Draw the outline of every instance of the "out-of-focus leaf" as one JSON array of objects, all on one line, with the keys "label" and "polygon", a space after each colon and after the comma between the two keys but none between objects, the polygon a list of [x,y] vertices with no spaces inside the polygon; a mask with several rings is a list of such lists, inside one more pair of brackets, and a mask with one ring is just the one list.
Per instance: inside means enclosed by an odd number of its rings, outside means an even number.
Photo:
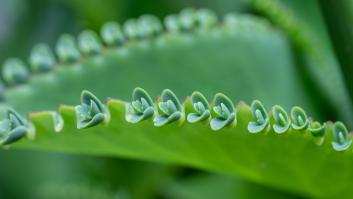
[{"label": "out-of-focus leaf", "polygon": [[352,36],[353,36],[351,24],[353,19],[353,1],[334,1],[326,0],[324,1],[320,1],[323,14],[326,21],[326,24],[330,33],[331,39],[335,48],[336,55],[340,62],[340,64],[346,84],[347,88],[350,93],[351,99],[353,99],[353,61],[352,57],[353,47],[353,41]]},{"label": "out-of-focus leaf", "polygon": [[213,174],[199,173],[201,174],[196,174],[180,179],[177,178],[174,182],[168,183],[165,187],[164,195],[169,198],[174,199],[182,198],[185,199],[215,199],[213,198],[232,199],[236,198],[247,199],[270,198],[272,199],[293,198],[300,198],[296,196],[263,186],[258,185],[254,183],[248,182],[242,179],[237,177],[233,177],[217,174]]},{"label": "out-of-focus leaf", "polygon": [[301,79],[293,62],[289,43],[283,35],[275,29],[259,19],[239,15],[241,16],[229,16],[223,27],[218,27],[208,30],[195,30],[189,33],[176,33],[164,34],[154,39],[147,39],[135,42],[131,41],[121,47],[105,50],[98,55],[91,57],[85,57],[81,62],[69,65],[65,64],[60,64],[51,72],[39,75],[33,75],[28,83],[24,85],[7,89],[5,99],[9,105],[21,112],[49,109],[59,103],[72,104],[76,102],[77,93],[86,88],[101,97],[118,97],[122,99],[128,99],[133,88],[142,85],[153,95],[157,95],[161,90],[167,87],[176,92],[179,96],[184,97],[196,89],[204,93],[207,98],[218,92],[223,92],[236,101],[244,100],[251,101],[256,98],[260,99],[266,104],[280,104],[288,109],[295,104],[302,107],[312,115],[319,117],[321,109],[315,109],[306,93],[306,87],[300,83]]},{"label": "out-of-focus leaf", "polygon": [[[315,99],[318,105],[326,100],[319,93],[327,97],[329,103],[335,107],[336,114],[346,122],[351,127],[353,127],[353,110],[351,101],[343,79],[339,64],[333,52],[327,31],[321,14],[319,5],[317,0],[306,1],[304,0],[248,0],[254,9],[267,16],[275,23],[283,29],[288,34],[299,51],[299,65],[304,64],[301,70],[303,76],[308,75],[306,78],[313,80],[312,85],[306,85],[313,90],[311,92],[320,97]],[[321,106],[328,106],[328,104],[321,104]]]}]

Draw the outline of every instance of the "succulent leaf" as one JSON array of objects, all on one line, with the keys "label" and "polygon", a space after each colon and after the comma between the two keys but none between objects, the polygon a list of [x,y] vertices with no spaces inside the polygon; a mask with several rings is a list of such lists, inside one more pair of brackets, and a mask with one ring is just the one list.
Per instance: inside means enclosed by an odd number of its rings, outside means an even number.
[{"label": "succulent leaf", "polygon": [[196,11],[192,8],[186,8],[182,10],[179,15],[179,20],[180,26],[183,31],[189,31],[193,29],[195,27],[196,23]]},{"label": "succulent leaf", "polygon": [[139,37],[142,38],[148,38],[155,37],[162,33],[163,29],[161,23],[158,18],[152,15],[142,15],[138,20],[138,27]]},{"label": "succulent leaf", "polygon": [[333,148],[337,151],[344,151],[348,149],[351,145],[352,143],[352,139],[348,132],[347,128],[345,126],[342,122],[336,122],[333,126],[332,132],[335,139],[332,143]]},{"label": "succulent leaf", "polygon": [[63,34],[58,40],[55,50],[58,57],[61,62],[66,63],[72,63],[78,61],[80,58],[80,53],[76,46],[74,37],[68,34]]},{"label": "succulent leaf", "polygon": [[[48,111],[29,115],[38,132],[38,139],[13,143],[13,147],[45,148],[75,152],[121,156],[178,163],[224,172],[236,175],[240,174],[246,177],[257,176],[276,176],[272,178],[264,178],[265,182],[281,187],[284,183],[288,189],[295,189],[302,193],[311,193],[316,196],[324,196],[320,193],[315,192],[316,187],[327,186],[324,182],[309,174],[315,172],[321,173],[335,164],[339,164],[345,172],[350,171],[348,162],[352,154],[347,152],[344,157],[335,151],[347,150],[351,142],[351,138],[343,124],[339,122],[334,125],[329,123],[322,125],[312,121],[307,131],[312,132],[312,137],[299,135],[300,130],[288,127],[286,136],[279,136],[272,132],[265,136],[258,134],[249,136],[248,123],[254,120],[254,112],[259,121],[264,120],[260,110],[253,108],[258,106],[252,105],[253,109],[244,103],[240,103],[235,111],[232,102],[222,94],[217,94],[214,101],[217,122],[216,127],[222,129],[216,134],[212,134],[213,126],[184,123],[180,125],[166,125],[161,129],[153,127],[177,121],[183,122],[184,109],[188,114],[201,112],[207,109],[207,101],[203,104],[194,96],[194,106],[189,106],[193,100],[188,100],[182,105],[173,93],[167,89],[163,91],[160,101],[160,115],[154,115],[154,126],[149,121],[126,125],[126,113],[129,108],[140,112],[147,107],[153,105],[151,98],[142,89],[136,88],[132,99],[139,99],[144,96],[143,100],[138,101],[128,106],[122,100],[108,99],[106,107],[107,112],[112,114],[112,122],[92,128],[80,129],[75,122],[78,113],[82,114],[82,120],[88,122],[97,115],[101,115],[105,106],[91,94],[85,91],[81,98],[82,104],[78,112],[78,107],[66,106],[60,106],[58,112],[63,117],[55,120],[53,113]],[[272,117],[276,119],[275,115],[283,121],[270,120],[272,126],[281,124],[280,128],[290,121],[289,116],[274,107],[272,111]],[[324,129],[332,130],[335,136],[333,142],[329,136],[329,142],[323,143],[325,135],[314,134]],[[289,173],[301,172],[310,186],[297,186],[302,179],[298,180],[296,175],[285,175]],[[238,116],[237,125],[225,125],[232,128],[222,128],[229,118],[235,117],[235,112]],[[15,115],[7,115],[15,126],[19,126],[25,123]],[[59,131],[55,128],[61,120],[65,124],[59,134],[54,136],[50,134]],[[337,193],[342,193],[342,188],[324,191],[332,197]],[[320,140],[319,147],[309,143],[308,139]],[[289,158],[293,167],[285,167],[288,169],[279,169],[289,163],[282,158]],[[17,135],[22,135],[23,131],[19,128],[13,135],[13,140],[17,139]],[[351,178],[340,178],[339,184],[344,184],[352,179]],[[9,129],[10,123],[0,123],[2,129]],[[328,175],[329,180],[336,179],[336,175]],[[72,132],[87,132],[85,135]],[[96,147],[92,149],[92,143],[97,143]],[[1,140],[7,134],[1,133]],[[242,151],[249,151],[243,156]],[[255,144],[249,146],[250,142]],[[267,164],[272,166],[266,168]],[[303,158],[308,157],[304,162]]]},{"label": "succulent leaf", "polygon": [[320,123],[316,121],[308,123],[310,124],[309,125],[308,129],[310,133],[311,132],[314,137],[324,137],[326,132],[325,129],[326,131],[326,123],[320,124]]},{"label": "succulent leaf", "polygon": [[317,145],[322,145],[324,141],[326,132],[327,132],[327,127],[326,123],[320,124],[319,122],[315,121],[311,121],[308,126],[308,130],[314,138]]},{"label": "succulent leaf", "polygon": [[126,120],[131,123],[137,123],[143,120],[145,120],[152,117],[155,113],[154,103],[153,102],[149,94],[143,89],[138,87],[134,89],[132,96],[132,102],[129,104],[127,104]]},{"label": "succulent leaf", "polygon": [[[330,166],[334,164],[339,164],[346,169],[349,164],[349,160],[343,156],[337,155],[329,150],[325,144],[320,148],[316,148],[306,143],[307,136],[296,136],[297,132],[308,127],[308,131],[316,138],[324,139],[326,131],[331,130],[332,124],[321,124],[317,122],[309,122],[308,119],[301,114],[292,114],[293,108],[291,114],[292,124],[284,110],[285,116],[279,111],[272,110],[272,116],[274,116],[274,120],[270,120],[270,123],[276,123],[278,129],[285,130],[289,135],[283,137],[284,143],[277,144],[273,141],[278,138],[271,137],[277,135],[271,135],[264,137],[260,137],[261,135],[252,136],[250,140],[245,133],[238,135],[238,132],[249,132],[248,126],[251,121],[252,114],[256,122],[265,121],[263,114],[260,110],[256,110],[252,113],[250,108],[245,105],[241,105],[242,109],[239,111],[234,111],[234,125],[239,118],[239,124],[233,128],[223,129],[222,133],[216,134],[210,139],[203,134],[209,132],[207,128],[201,125],[185,123],[181,126],[168,125],[162,130],[168,132],[160,136],[158,133],[163,131],[158,131],[146,122],[135,125],[125,125],[122,120],[118,117],[117,122],[109,125],[108,127],[102,126],[84,130],[86,132],[101,132],[105,136],[95,135],[94,133],[79,137],[75,137],[76,135],[67,134],[63,135],[58,135],[57,140],[53,140],[49,139],[50,135],[41,135],[45,138],[43,140],[27,142],[16,144],[16,146],[29,146],[58,149],[68,151],[103,154],[108,155],[124,155],[136,158],[137,157],[148,159],[159,158],[162,160],[188,164],[202,168],[215,169],[224,172],[232,173],[236,171],[242,173],[247,176],[260,182],[270,182],[275,185],[293,190],[300,189],[300,191],[305,193],[310,192],[311,196],[316,196],[322,194],[317,192],[318,188],[325,187],[325,183],[316,180],[311,177],[314,176],[305,174],[320,173],[318,170],[325,167],[325,163]],[[197,30],[197,28],[208,29],[212,27],[213,19],[209,12],[203,13],[199,11],[194,12],[192,11],[188,12],[184,11],[172,22],[167,29],[170,32]],[[154,103],[152,101],[141,97],[139,101],[134,101],[125,109],[120,107],[121,104],[125,105],[126,103],[121,101],[117,102],[113,100],[110,102],[111,108],[116,116],[122,113],[129,112],[143,112],[153,118],[155,109],[145,109]],[[158,104],[161,114],[155,117],[155,121],[160,120],[156,123],[168,123],[168,120],[180,120],[184,115],[183,105],[179,108],[183,111],[179,111],[177,104],[171,99],[167,99]],[[300,175],[304,176],[299,180],[292,176],[288,176],[288,181],[279,175],[277,179],[269,179],[268,176],[272,176],[276,171],[278,167],[278,173],[285,174],[291,167],[282,167],[280,160],[289,156],[293,162],[297,161],[294,167],[301,166],[304,161],[300,158],[291,158],[297,155],[310,157],[310,166],[304,168],[308,170],[294,168],[293,171],[301,171]],[[226,24],[234,30],[238,30],[245,27],[252,34],[256,34],[255,28],[268,28],[267,23],[259,22],[250,17],[250,20],[239,20],[239,16],[233,17],[232,15],[224,26],[228,28]],[[81,119],[85,122],[92,120],[96,115],[99,121],[100,119],[97,115],[104,117],[105,122],[107,115],[101,113],[101,107],[105,105],[96,102],[93,98],[85,101],[85,105],[80,108]],[[71,129],[70,124],[74,121],[70,114],[71,107],[65,109],[60,112],[65,120],[61,119],[60,115],[54,113],[49,117],[53,117],[55,131],[61,131],[64,127],[64,131],[72,132],[81,131],[76,129]],[[149,20],[142,22],[140,17],[136,22],[133,27],[136,35],[128,38],[133,39],[144,39],[155,35],[153,28]],[[337,143],[339,150],[346,150],[347,145],[350,145],[350,134],[347,136],[343,133],[345,128],[339,127],[336,123],[333,129],[333,133],[336,140],[332,142],[332,146],[335,148]],[[225,102],[221,102],[218,106],[212,107],[217,116],[214,120],[219,120],[219,125],[215,127],[220,129],[224,126],[229,126],[224,124],[226,118],[230,118],[233,113]],[[26,99],[30,99],[31,96],[19,89],[14,92],[9,89],[9,96],[15,98],[13,103],[17,103],[21,104],[21,100],[17,102],[16,98],[23,99],[22,104],[27,103]],[[204,103],[198,102],[193,104],[195,113],[188,113],[193,115],[194,120],[201,115],[197,114],[208,111]],[[72,51],[66,49],[58,56],[61,62],[67,63],[63,60],[71,60],[70,56],[74,57]],[[109,63],[114,63],[121,58],[115,55],[102,53],[102,58]],[[38,127],[43,131],[49,131],[43,125],[43,114],[38,114],[32,117],[37,120]],[[97,144],[97,150],[93,151],[86,147],[87,143],[93,143],[95,142],[104,143],[104,146]],[[257,159],[249,164],[249,159],[253,156],[259,157],[259,154],[265,154],[266,152],[272,156],[261,156],[261,160]],[[249,156],[243,159],[238,149],[245,149],[249,151]],[[29,84],[28,90],[41,88],[39,84],[46,81],[36,81],[36,88]],[[181,34],[166,35],[174,40],[178,39],[182,40]],[[20,125],[21,123],[15,116],[9,116],[15,125]],[[243,41],[247,34],[242,34],[232,39]],[[269,147],[257,147],[268,141],[275,146]],[[279,36],[272,29],[266,32],[273,37]],[[281,150],[287,146],[290,146],[289,150],[284,154],[280,152],[275,152]],[[10,123],[6,122],[0,125],[5,129],[9,129]],[[271,45],[277,42],[287,45],[288,44],[280,39],[273,42],[269,42]],[[87,66],[92,65],[92,62],[84,60],[82,66]],[[340,183],[342,182],[331,176],[326,176],[332,181]],[[327,160],[322,161],[322,154],[330,156]],[[77,50],[77,58],[71,59],[74,61],[80,60],[80,54]],[[132,45],[133,46],[127,50],[135,53],[136,47]],[[295,152],[290,155],[286,153],[293,147]],[[131,57],[130,61],[122,63],[128,65],[136,57]],[[250,150],[248,150],[248,143],[255,143]],[[126,132],[136,132],[137,136],[131,134],[127,136]],[[222,25],[215,31],[224,31]],[[23,110],[32,109],[21,105]],[[304,184],[308,184],[308,187],[303,187],[298,184]],[[151,140],[138,139],[141,136]],[[332,192],[336,194],[337,189],[332,188]],[[222,32],[222,35],[229,36],[227,32]],[[274,14],[278,9],[276,8],[271,10]],[[65,88],[66,85],[70,85],[70,82],[65,85],[63,84],[61,88]],[[123,93],[120,89],[118,93],[125,97]],[[290,104],[290,96],[288,100],[283,102]],[[199,142],[201,147],[193,147]],[[169,117],[158,117],[161,115],[169,115]],[[81,89],[88,86],[81,86],[76,86]],[[159,150],[161,146],[168,150]],[[166,54],[159,53],[159,58]],[[96,74],[87,72],[87,74],[92,74],[94,78]],[[108,43],[102,34],[103,41]],[[331,143],[329,139],[328,144],[331,149]],[[71,47],[75,48],[73,40]],[[61,84],[66,81],[56,81]],[[233,40],[223,40],[220,42],[231,41]],[[280,112],[277,116],[273,112]],[[41,97],[46,96],[39,92]],[[211,150],[204,152],[208,147]],[[326,189],[322,192],[331,192]],[[61,126],[65,121],[65,127]],[[20,133],[14,133],[14,135],[20,135]],[[173,51],[172,55],[179,49]],[[250,41],[253,41],[253,37],[251,37]],[[292,92],[297,94],[297,90]],[[148,114],[145,110],[150,110]],[[156,150],[152,147],[156,145]],[[252,150],[257,153],[252,154]],[[305,154],[300,152],[305,150]],[[206,46],[203,42],[202,47]],[[178,89],[184,86],[182,84]],[[211,39],[207,37],[207,41]],[[268,43],[264,43],[265,47]],[[202,50],[198,46],[198,50]],[[209,85],[205,85],[205,89]],[[69,95],[66,99],[70,99]],[[130,143],[133,147],[129,147]],[[144,144],[148,147],[144,148]],[[211,143],[213,147],[209,147]],[[232,69],[228,68],[229,72]],[[52,142],[55,145],[51,146]],[[320,164],[315,164],[320,161]],[[237,112],[239,113],[237,119]],[[318,161],[311,161],[313,159]],[[315,168],[313,171],[311,167]],[[292,186],[294,184],[299,186]],[[154,59],[148,59],[149,61]],[[225,89],[229,89],[227,86]],[[110,137],[115,139],[109,139]],[[158,140],[164,140],[161,142]],[[269,167],[266,165],[272,165]],[[287,182],[293,180],[293,182]],[[345,189],[343,188],[337,191]],[[255,41],[254,43],[259,44]],[[287,89],[292,91],[290,88]],[[231,149],[236,148],[236,150]]]},{"label": "succulent leaf", "polygon": [[191,98],[193,106],[195,112],[187,114],[187,121],[191,123],[194,123],[202,121],[206,121],[210,120],[211,116],[210,106],[208,102],[202,93],[195,91],[194,93],[193,91]]},{"label": "succulent leaf", "polygon": [[210,10],[206,9],[200,9],[196,11],[196,16],[198,25],[202,28],[204,29],[208,29],[212,28],[218,23],[218,19],[215,13]]},{"label": "succulent leaf", "polygon": [[239,19],[237,15],[233,13],[229,13],[225,15],[224,18],[224,22],[223,22],[225,26],[226,27],[230,29],[237,27],[238,23],[239,23]]},{"label": "succulent leaf", "polygon": [[16,112],[12,109],[9,109],[6,114],[6,118],[0,122],[0,145],[6,145],[11,144],[19,140],[23,137],[26,136],[32,139],[34,138],[34,129],[32,125],[28,121],[23,118]]},{"label": "succulent leaf", "polygon": [[102,47],[100,42],[99,39],[98,35],[94,32],[90,30],[85,30],[81,32],[78,37],[78,46],[82,54],[86,55],[87,56],[93,55],[97,55],[101,50]]},{"label": "succulent leaf", "polygon": [[252,133],[258,133],[260,132],[269,130],[269,123],[270,123],[268,115],[265,108],[264,107],[260,101],[256,100],[254,100],[251,105],[251,108],[254,121],[249,122],[248,127],[249,132]]},{"label": "succulent leaf", "polygon": [[46,72],[52,69],[56,63],[54,55],[50,48],[47,44],[41,43],[42,44],[38,44],[35,46],[33,48],[30,55],[29,61],[32,71],[37,72]]},{"label": "succulent leaf", "polygon": [[80,129],[92,127],[104,122],[107,123],[110,119],[110,115],[104,104],[95,96],[90,92],[86,90],[84,90],[81,94],[81,105],[75,106],[77,124],[77,128]]},{"label": "succulent leaf", "polygon": [[101,36],[104,42],[109,46],[116,46],[120,45],[124,43],[125,39],[120,26],[118,23],[114,22],[108,22],[104,24],[101,29]]},{"label": "succulent leaf", "polygon": [[4,63],[2,69],[2,73],[4,81],[10,86],[14,86],[15,85],[24,83],[28,81],[29,77],[29,71],[27,67],[24,62],[19,59],[15,58],[8,58]]},{"label": "succulent leaf", "polygon": [[180,31],[180,23],[178,19],[178,16],[173,14],[172,15],[168,15],[164,20],[164,24],[168,32],[172,33],[176,33]]},{"label": "succulent leaf", "polygon": [[292,122],[291,127],[296,130],[306,130],[309,124],[309,120],[304,110],[301,108],[297,106],[296,106],[291,109],[291,118]]},{"label": "succulent leaf", "polygon": [[126,37],[131,40],[134,40],[138,39],[139,36],[138,23],[136,19],[130,19],[126,21],[123,25],[123,31]]},{"label": "succulent leaf", "polygon": [[210,123],[212,130],[219,130],[227,126],[235,126],[237,121],[236,116],[236,112],[234,106],[232,102],[228,97],[221,93],[219,93],[215,95],[213,102],[214,106],[213,109],[217,116],[217,117],[212,119]]},{"label": "succulent leaf", "polygon": [[167,89],[165,89],[162,93],[161,97],[161,101],[158,104],[159,109],[161,113],[154,119],[154,125],[157,126],[163,126],[163,125],[178,121],[178,120],[182,121],[184,116],[184,111],[182,105],[181,105],[179,100],[176,96],[171,90]]},{"label": "succulent leaf", "polygon": [[276,124],[273,125],[273,128],[276,133],[281,134],[286,132],[289,130],[291,123],[291,122],[287,113],[281,106],[277,105],[272,108],[272,114],[274,121],[275,119]]}]

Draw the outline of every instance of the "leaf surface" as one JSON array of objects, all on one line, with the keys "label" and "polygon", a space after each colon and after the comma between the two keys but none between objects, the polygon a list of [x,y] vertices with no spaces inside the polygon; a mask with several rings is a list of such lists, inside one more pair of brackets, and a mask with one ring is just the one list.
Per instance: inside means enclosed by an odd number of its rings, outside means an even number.
[{"label": "leaf surface", "polygon": [[[350,190],[349,186],[352,181],[352,151],[339,152],[334,150],[331,145],[332,126],[328,124],[326,139],[321,147],[314,144],[314,140],[308,132],[299,131],[291,129],[282,134],[277,134],[271,129],[267,134],[261,133],[253,134],[248,132],[247,127],[252,118],[251,108],[242,102],[237,107],[237,125],[233,127],[227,127],[217,131],[212,131],[208,123],[190,123],[184,122],[180,124],[175,122],[158,128],[153,125],[152,118],[135,124],[125,122],[125,102],[111,99],[107,101],[112,121],[106,126],[102,124],[91,128],[77,130],[74,107],[70,106],[60,106],[59,111],[64,121],[64,129],[58,133],[54,131],[52,114],[48,112],[32,113],[30,119],[36,128],[36,138],[32,140],[23,140],[14,143],[13,147],[60,151],[74,153],[124,157],[165,162],[191,166],[203,169],[234,175],[240,175],[254,181],[298,193],[317,197],[338,196]],[[186,101],[186,113],[191,112],[187,104],[191,101]],[[338,168],[341,175],[336,174]]]}]

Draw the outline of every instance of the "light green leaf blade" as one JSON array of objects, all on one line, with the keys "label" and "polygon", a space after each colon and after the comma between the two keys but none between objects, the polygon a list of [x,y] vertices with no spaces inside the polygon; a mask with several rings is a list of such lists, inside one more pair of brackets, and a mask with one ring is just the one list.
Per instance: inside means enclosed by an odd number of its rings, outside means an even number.
[{"label": "light green leaf blade", "polygon": [[[110,99],[107,104],[111,115],[111,122],[107,125],[100,125],[79,131],[76,127],[74,107],[70,106],[61,106],[59,111],[65,123],[62,132],[54,134],[53,118],[50,112],[42,112],[30,115],[30,119],[36,127],[37,133],[34,141],[22,140],[14,144],[12,147],[59,151],[74,153],[124,157],[165,162],[186,165],[203,169],[235,175],[240,175],[257,183],[266,184],[285,190],[315,197],[338,196],[350,190],[350,183],[352,179],[352,151],[338,152],[333,149],[330,142],[330,137],[327,137],[322,146],[318,146],[314,143],[314,139],[309,137],[310,134],[304,134],[300,131],[290,129],[286,134],[278,135],[272,129],[266,134],[252,134],[247,131],[248,122],[252,121],[252,115],[250,107],[241,102],[237,107],[238,125],[233,128],[225,128],[215,132],[211,130],[208,124],[200,123],[193,124],[185,122],[181,124],[174,123],[160,127],[154,127],[152,119],[143,121],[137,124],[131,124],[125,120],[125,102]],[[337,175],[335,171],[338,167],[342,175]],[[331,123],[327,130],[331,136]]]}]

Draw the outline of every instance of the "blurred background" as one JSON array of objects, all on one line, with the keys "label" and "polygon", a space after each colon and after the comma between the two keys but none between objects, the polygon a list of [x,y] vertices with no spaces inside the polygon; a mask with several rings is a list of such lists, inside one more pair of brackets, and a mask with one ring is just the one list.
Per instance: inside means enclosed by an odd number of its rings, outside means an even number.
[{"label": "blurred background", "polygon": [[[233,198],[259,198],[265,194],[270,198],[297,197],[236,178],[187,168],[156,163],[105,157],[95,157],[63,154],[47,152],[12,150],[0,150],[0,198],[83,198],[87,199],[94,198]],[[88,28],[98,31],[103,23],[111,20],[123,23],[126,19],[140,16],[142,14],[153,14],[161,18],[169,14],[178,12],[184,7],[209,8],[216,12],[219,16],[229,12],[253,12],[244,0],[156,0],[152,1],[140,0],[107,0],[103,1],[87,0],[0,0],[0,58],[1,62],[8,57],[18,57],[26,60],[32,46],[37,43],[44,42],[54,46],[58,36],[64,33],[71,33],[76,36],[82,29]]]}]

